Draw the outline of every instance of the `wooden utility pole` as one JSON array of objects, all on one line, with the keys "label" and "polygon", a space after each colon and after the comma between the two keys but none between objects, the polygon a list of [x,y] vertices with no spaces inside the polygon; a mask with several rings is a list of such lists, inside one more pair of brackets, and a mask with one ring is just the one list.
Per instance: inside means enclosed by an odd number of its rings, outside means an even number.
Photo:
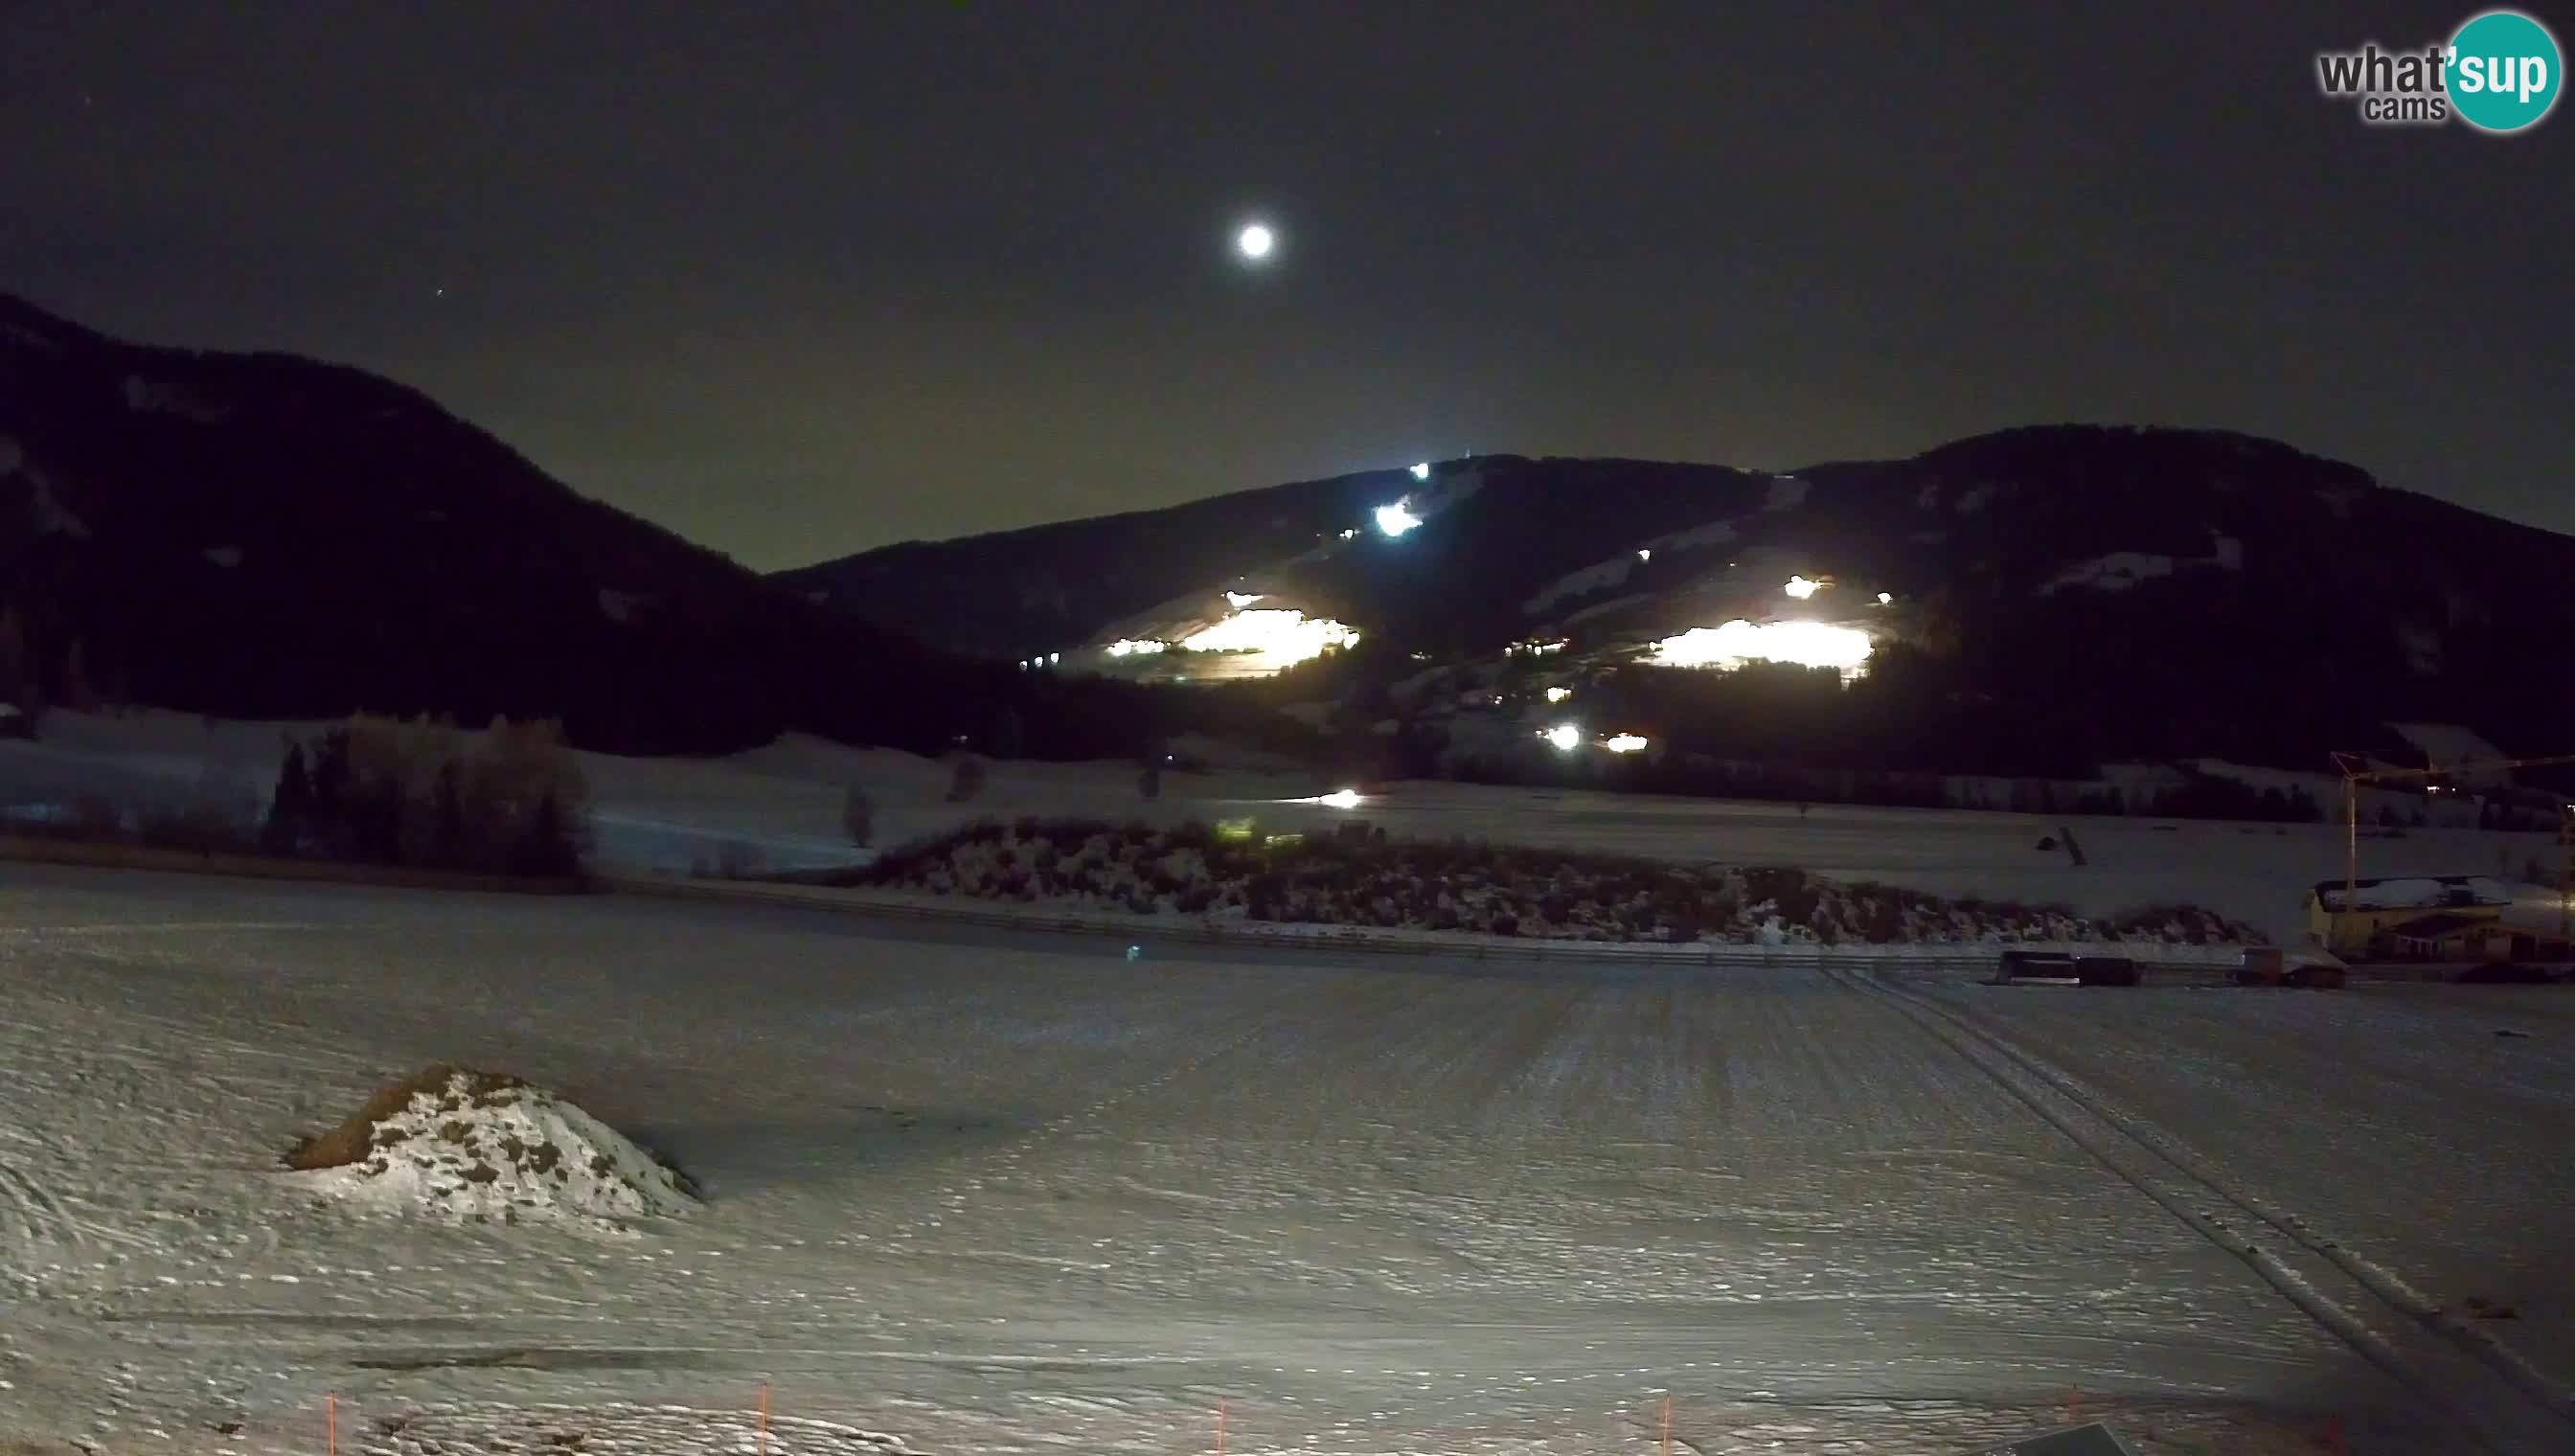
[{"label": "wooden utility pole", "polygon": [[2569,802],[2561,810],[2561,867],[2560,946],[2575,945],[2575,802]]}]

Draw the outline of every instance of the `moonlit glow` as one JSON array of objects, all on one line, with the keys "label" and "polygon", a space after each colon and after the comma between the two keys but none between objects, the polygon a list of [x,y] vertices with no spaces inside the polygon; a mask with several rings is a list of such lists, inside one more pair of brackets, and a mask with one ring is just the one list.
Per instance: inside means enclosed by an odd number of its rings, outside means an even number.
[{"label": "moonlit glow", "polygon": [[1792,577],[1785,585],[1785,592],[1789,597],[1800,600],[1810,599],[1819,589],[1820,584],[1798,575]]},{"label": "moonlit glow", "polygon": [[1640,751],[1648,745],[1647,737],[1631,733],[1620,733],[1605,740],[1603,746],[1614,752],[1626,753]]},{"label": "moonlit glow", "polygon": [[1557,725],[1545,731],[1543,735],[1551,745],[1560,751],[1570,751],[1579,746],[1582,740],[1582,734],[1578,726],[1568,723]]},{"label": "moonlit glow", "polygon": [[1429,477],[1431,469],[1430,465],[1426,462],[1413,464],[1410,468],[1410,473],[1416,481],[1426,481]]},{"label": "moonlit glow", "polygon": [[1374,515],[1375,524],[1380,533],[1388,537],[1398,537],[1422,524],[1409,510],[1408,498],[1390,505],[1376,508]]},{"label": "moonlit glow", "polygon": [[1308,619],[1293,609],[1262,609],[1235,613],[1223,621],[1183,641],[1181,646],[1194,652],[1259,654],[1278,670],[1318,656],[1328,648],[1355,646],[1360,636],[1339,622],[1326,619]]},{"label": "moonlit glow", "polygon": [[1668,667],[1713,667],[1732,671],[1754,662],[1785,663],[1814,668],[1834,668],[1851,677],[1863,668],[1873,648],[1866,632],[1811,622],[1787,622],[1759,625],[1737,619],[1714,629],[1699,628],[1658,643],[1652,651],[1651,662]]},{"label": "moonlit glow", "polygon": [[1244,227],[1238,235],[1237,246],[1242,255],[1248,259],[1257,261],[1267,258],[1275,248],[1276,236],[1272,229],[1263,224],[1254,223]]}]

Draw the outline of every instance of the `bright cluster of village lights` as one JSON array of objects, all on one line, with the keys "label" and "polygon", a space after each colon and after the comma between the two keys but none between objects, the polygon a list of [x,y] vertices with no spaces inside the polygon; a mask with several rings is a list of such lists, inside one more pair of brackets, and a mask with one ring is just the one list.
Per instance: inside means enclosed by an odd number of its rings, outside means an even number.
[{"label": "bright cluster of village lights", "polygon": [[1422,524],[1409,510],[1409,497],[1389,505],[1376,508],[1374,518],[1377,531],[1390,538],[1398,537]]},{"label": "bright cluster of village lights", "polygon": [[1310,619],[1294,609],[1259,609],[1236,612],[1222,621],[1182,641],[1181,647],[1194,652],[1243,652],[1264,654],[1285,666],[1316,657],[1329,648],[1355,646],[1360,636],[1341,623],[1328,619]]},{"label": "bright cluster of village lights", "polygon": [[1167,651],[1170,644],[1158,641],[1136,640],[1121,640],[1110,645],[1106,651],[1113,658],[1159,654]]},{"label": "bright cluster of village lights", "polygon": [[1794,599],[1803,600],[1811,598],[1820,588],[1821,584],[1805,578],[1801,575],[1793,575],[1785,585],[1785,594]]},{"label": "bright cluster of village lights", "polygon": [[[1538,734],[1559,752],[1571,752],[1580,747],[1585,740],[1583,731],[1579,725],[1567,721],[1542,730]],[[1640,751],[1648,745],[1649,740],[1644,736],[1630,732],[1621,732],[1600,740],[1599,745],[1612,752],[1625,753]]]},{"label": "bright cluster of village lights", "polygon": [[1317,795],[1280,799],[1274,801],[1283,804],[1302,804],[1326,806],[1345,810],[1361,806],[1365,797],[1355,788],[1346,787]]},{"label": "bright cluster of village lights", "polygon": [[1649,660],[1660,666],[1689,668],[1708,667],[1732,670],[1757,662],[1792,664],[1812,668],[1832,668],[1851,674],[1863,668],[1872,651],[1871,639],[1862,631],[1811,622],[1784,622],[1760,625],[1737,619],[1714,629],[1700,628],[1656,643]]}]

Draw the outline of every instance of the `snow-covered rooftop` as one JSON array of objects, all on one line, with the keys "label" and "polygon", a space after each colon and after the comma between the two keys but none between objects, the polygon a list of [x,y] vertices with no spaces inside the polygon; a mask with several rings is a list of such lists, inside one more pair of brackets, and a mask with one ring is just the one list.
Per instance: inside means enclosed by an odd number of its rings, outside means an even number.
[{"label": "snow-covered rooftop", "polygon": [[[2368,910],[2462,906],[2504,906],[2515,902],[2511,890],[2498,879],[2479,875],[2449,875],[2358,879],[2349,889],[2353,908]],[[2315,886],[2316,899],[2328,910],[2345,909],[2346,887],[2344,881],[2323,881]]]}]

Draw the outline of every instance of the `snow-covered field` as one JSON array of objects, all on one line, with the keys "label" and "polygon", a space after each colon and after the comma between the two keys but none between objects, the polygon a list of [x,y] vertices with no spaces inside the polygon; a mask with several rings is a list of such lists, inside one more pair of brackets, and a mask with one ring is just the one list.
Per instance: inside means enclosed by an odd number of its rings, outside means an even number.
[{"label": "snow-covered field", "polygon": [[[949,769],[933,760],[793,735],[758,749],[706,760],[581,755],[595,793],[598,856],[610,866],[684,871],[718,862],[732,845],[751,849],[772,869],[839,863],[853,857],[839,824],[845,784],[863,782],[877,802],[877,844],[891,845],[983,817],[1084,816],[1163,823],[1256,815],[1265,831],[1316,831],[1356,816],[1398,833],[1555,845],[1740,865],[1799,867],[1845,881],[1875,880],[1948,896],[2064,904],[2097,919],[2149,904],[2202,904],[2291,944],[2305,933],[2303,897],[2310,885],[2343,874],[2345,841],[2339,824],[2288,825],[1820,805],[1801,815],[1794,805],[1408,781],[1350,811],[1294,800],[1339,787],[1290,772],[1168,773],[1159,799],[1140,798],[1133,765],[994,762],[987,789],[971,804],[946,803]],[[217,724],[154,712],[120,720],[53,714],[43,743],[0,741],[0,805],[61,802],[85,788],[185,790],[209,771],[264,796],[273,779],[281,725]],[[2363,840],[2361,874],[2517,874],[2529,859],[2555,864],[2564,854],[2552,835],[2431,828]],[[2553,928],[2559,912],[2555,893],[2522,883],[2518,917]],[[2035,845],[2070,824],[2089,863]]]},{"label": "snow-covered field", "polygon": [[[2561,1145],[2575,1110],[2575,1013],[2549,992],[1908,990],[1817,972],[1456,967],[1293,952],[1218,952],[914,930],[768,908],[447,895],[7,866],[0,905],[0,1439],[81,1440],[97,1451],[322,1451],[327,1418],[343,1450],[658,1456],[759,1450],[753,1407],[770,1386],[776,1450],[1187,1453],[1229,1451],[1581,1453],[1650,1450],[1668,1391],[1674,1443],[1702,1453],[1945,1452],[2081,1415],[2114,1415],[2153,1452],[2305,1450],[2335,1422],[2355,1453],[2470,1450],[2403,1381],[2480,1411],[2497,1450],[2562,1451],[2573,1431],[2426,1328],[2269,1233],[2320,1302],[2306,1308],[2151,1194],[2208,1217],[2224,1200],[2018,1083],[1993,1046],[2018,1047],[2424,1290],[2515,1301],[2519,1319],[2492,1327],[2557,1381],[2575,1375],[2559,1220],[2575,1188]],[[297,1137],[340,1121],[381,1081],[436,1059],[528,1075],[692,1173],[705,1205],[629,1237],[353,1210],[277,1165]]]}]

